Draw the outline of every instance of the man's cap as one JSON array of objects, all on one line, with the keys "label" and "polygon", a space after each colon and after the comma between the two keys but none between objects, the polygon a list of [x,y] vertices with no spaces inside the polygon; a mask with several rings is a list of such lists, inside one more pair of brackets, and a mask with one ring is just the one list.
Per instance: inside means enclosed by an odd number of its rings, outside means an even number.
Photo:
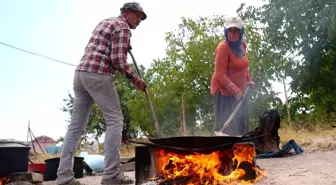
[{"label": "man's cap", "polygon": [[234,27],[240,29],[242,29],[244,25],[244,23],[242,19],[238,16],[233,16],[235,17],[228,17],[225,21],[225,27],[226,29]]},{"label": "man's cap", "polygon": [[135,10],[141,12],[143,15],[142,20],[144,20],[148,17],[147,16],[140,4],[137,2],[127,2],[129,3],[125,3],[121,9],[120,7],[120,11],[122,12],[126,10],[127,9]]}]

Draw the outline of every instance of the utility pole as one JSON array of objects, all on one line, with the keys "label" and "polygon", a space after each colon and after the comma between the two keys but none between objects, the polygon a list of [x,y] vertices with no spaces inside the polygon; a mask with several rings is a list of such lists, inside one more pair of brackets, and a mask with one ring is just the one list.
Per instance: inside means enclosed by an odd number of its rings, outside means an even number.
[{"label": "utility pole", "polygon": [[285,101],[287,112],[288,120],[290,124],[291,122],[290,109],[288,101],[287,92],[285,80],[285,77],[283,77],[284,92],[285,96]]}]

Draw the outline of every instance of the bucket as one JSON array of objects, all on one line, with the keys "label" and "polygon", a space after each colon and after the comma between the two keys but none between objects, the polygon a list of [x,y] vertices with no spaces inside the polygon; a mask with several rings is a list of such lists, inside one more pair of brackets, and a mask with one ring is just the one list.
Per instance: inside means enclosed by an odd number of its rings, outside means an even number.
[{"label": "bucket", "polygon": [[46,164],[42,163],[35,163],[33,164],[28,164],[28,171],[40,173],[44,175],[45,175],[46,169]]},{"label": "bucket", "polygon": [[37,172],[42,174],[45,175],[46,169],[46,164],[42,163],[36,163],[32,164],[28,164],[28,170],[33,172]]},{"label": "bucket", "polygon": [[[53,158],[45,160],[46,166],[46,171],[44,180],[47,181],[52,181],[56,180],[57,176],[57,172],[59,165],[60,159],[58,156],[57,158]],[[84,163],[83,162],[84,158],[82,157],[74,157],[74,163],[73,168],[74,176],[76,179],[83,178]]]},{"label": "bucket", "polygon": [[1,139],[0,142],[0,177],[7,177],[12,173],[23,172],[27,172],[28,170],[29,152],[30,148],[28,144],[24,142],[10,139]]}]

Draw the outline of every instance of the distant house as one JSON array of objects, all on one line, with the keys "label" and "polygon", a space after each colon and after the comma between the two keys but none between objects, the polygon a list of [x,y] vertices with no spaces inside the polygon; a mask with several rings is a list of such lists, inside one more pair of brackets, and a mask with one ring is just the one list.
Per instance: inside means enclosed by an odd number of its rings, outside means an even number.
[{"label": "distant house", "polygon": [[[57,142],[51,138],[47,136],[38,136],[40,137],[36,137],[36,139],[29,142],[30,148],[31,146],[30,152],[34,153],[34,147],[37,154],[42,154],[44,153],[40,150],[42,149],[46,154],[46,149],[47,147],[51,147],[56,146]],[[40,147],[41,145],[41,148]]]}]

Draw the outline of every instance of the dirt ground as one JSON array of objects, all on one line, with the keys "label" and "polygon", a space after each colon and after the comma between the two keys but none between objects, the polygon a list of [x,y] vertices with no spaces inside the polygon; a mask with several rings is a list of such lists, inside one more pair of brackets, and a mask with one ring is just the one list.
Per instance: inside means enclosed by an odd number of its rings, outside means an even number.
[{"label": "dirt ground", "polygon": [[[336,164],[336,149],[329,151],[306,152],[301,155],[295,155],[287,157],[282,158],[264,159],[258,159],[257,162],[261,169],[265,170],[265,177],[255,184],[260,185],[297,185],[301,184],[310,185],[336,185],[336,172],[335,168]],[[89,185],[100,185],[101,176],[97,176],[93,177],[86,177],[79,180]],[[134,172],[127,172],[126,174],[134,178]],[[54,185],[54,182],[45,182],[44,185]]]},{"label": "dirt ground", "polygon": [[331,151],[322,151],[310,153],[304,153],[301,155],[294,156],[282,158],[265,159],[257,160],[257,165],[266,170],[265,177],[256,184],[265,185],[297,185],[301,184],[310,185],[336,185],[336,173],[335,169],[336,163],[336,150]]}]

